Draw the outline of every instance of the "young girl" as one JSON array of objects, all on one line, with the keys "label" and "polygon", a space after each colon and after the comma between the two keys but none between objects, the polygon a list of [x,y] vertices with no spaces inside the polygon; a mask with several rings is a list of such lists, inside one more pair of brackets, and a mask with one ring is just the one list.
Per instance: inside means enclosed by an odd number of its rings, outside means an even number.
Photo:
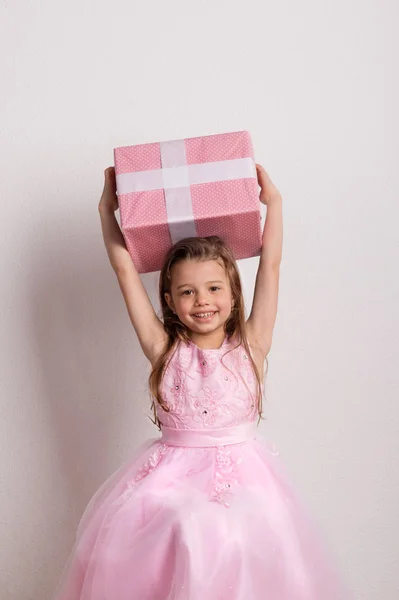
[{"label": "young girl", "polygon": [[149,382],[154,419],[162,435],[139,449],[136,455],[107,480],[92,498],[79,524],[76,541],[57,593],[56,600],[334,600],[343,597],[323,547],[283,474],[271,447],[256,438],[256,427],[262,414],[264,363],[270,349],[276,316],[282,244],[282,198],[264,169],[257,164],[260,199],[268,209],[251,313],[246,321],[238,267],[230,250],[219,237],[187,238],[175,244],[166,257],[158,284],[163,320],[158,319],[127,250],[114,213],[118,207],[114,167],[106,168],[104,189],[99,205],[105,246],[142,349],[152,366]]}]

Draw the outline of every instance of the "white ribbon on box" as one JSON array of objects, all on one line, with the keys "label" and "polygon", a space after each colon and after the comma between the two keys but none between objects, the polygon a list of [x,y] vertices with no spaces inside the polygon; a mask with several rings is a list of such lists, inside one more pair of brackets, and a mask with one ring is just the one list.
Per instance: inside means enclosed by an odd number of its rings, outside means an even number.
[{"label": "white ribbon on box", "polygon": [[187,163],[184,139],[160,143],[162,169],[117,174],[116,179],[118,195],[136,192],[142,192],[160,189],[164,190],[168,224],[173,244],[184,237],[197,237],[190,189],[190,185],[248,178],[256,178],[256,169],[254,161],[251,157],[189,165]]}]

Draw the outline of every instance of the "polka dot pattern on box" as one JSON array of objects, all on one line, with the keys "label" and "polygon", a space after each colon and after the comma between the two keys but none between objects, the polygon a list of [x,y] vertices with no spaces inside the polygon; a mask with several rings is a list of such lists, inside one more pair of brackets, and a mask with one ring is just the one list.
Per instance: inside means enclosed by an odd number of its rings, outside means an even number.
[{"label": "polka dot pattern on box", "polygon": [[133,172],[159,169],[161,168],[160,147],[159,143],[153,143],[149,144],[144,144],[133,146],[128,146],[114,149],[115,169],[117,174]]},{"label": "polka dot pattern on box", "polygon": [[198,164],[213,161],[218,161],[229,160],[247,157],[253,157],[253,152],[251,140],[247,131],[192,138],[185,140],[187,164]]},{"label": "polka dot pattern on box", "polygon": [[210,184],[191,186],[191,195],[196,223],[197,235],[201,237],[212,235],[219,235],[231,248],[236,258],[242,258],[256,255],[261,247],[260,213],[257,186],[257,182],[252,179],[242,179],[242,180],[218,182]]}]

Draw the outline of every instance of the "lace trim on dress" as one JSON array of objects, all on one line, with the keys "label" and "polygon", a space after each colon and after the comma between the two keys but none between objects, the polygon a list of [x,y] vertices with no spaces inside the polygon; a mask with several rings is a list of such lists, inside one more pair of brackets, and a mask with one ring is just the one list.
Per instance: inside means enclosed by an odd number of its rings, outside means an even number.
[{"label": "lace trim on dress", "polygon": [[232,456],[232,452],[230,446],[218,446],[216,449],[216,465],[213,485],[213,489],[211,495],[212,500],[229,507],[230,505],[228,501],[232,494],[232,486],[238,483],[238,477],[237,466],[242,460],[242,458],[234,459]]},{"label": "lace trim on dress", "polygon": [[164,454],[167,448],[167,444],[160,444],[156,450],[150,455],[148,459],[140,468],[137,472],[135,477],[131,480],[126,483],[126,487],[125,491],[122,496],[124,500],[130,497],[135,487],[139,482],[145,478],[158,466],[161,461]]}]

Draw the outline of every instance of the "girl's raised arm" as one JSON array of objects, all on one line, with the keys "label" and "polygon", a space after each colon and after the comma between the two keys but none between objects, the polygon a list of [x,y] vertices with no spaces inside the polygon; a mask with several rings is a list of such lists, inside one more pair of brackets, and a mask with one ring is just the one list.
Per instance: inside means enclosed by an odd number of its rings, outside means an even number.
[{"label": "girl's raised arm", "polygon": [[259,184],[261,188],[260,201],[267,206],[267,212],[263,235],[261,255],[256,279],[252,309],[246,324],[249,339],[259,348],[265,358],[269,352],[271,347],[273,331],[277,313],[280,263],[282,256],[282,239],[283,235],[282,216],[282,199],[281,195],[262,166],[256,165]]},{"label": "girl's raised arm", "polygon": [[137,335],[143,351],[148,360],[153,363],[166,342],[167,337],[161,321],[156,314],[148,295],[126,247],[123,235],[115,216],[115,212],[118,208],[118,199],[116,193],[116,184],[114,167],[110,167],[105,170],[104,189],[98,207],[101,219],[103,238],[111,265],[115,272],[126,304],[129,316]]}]

